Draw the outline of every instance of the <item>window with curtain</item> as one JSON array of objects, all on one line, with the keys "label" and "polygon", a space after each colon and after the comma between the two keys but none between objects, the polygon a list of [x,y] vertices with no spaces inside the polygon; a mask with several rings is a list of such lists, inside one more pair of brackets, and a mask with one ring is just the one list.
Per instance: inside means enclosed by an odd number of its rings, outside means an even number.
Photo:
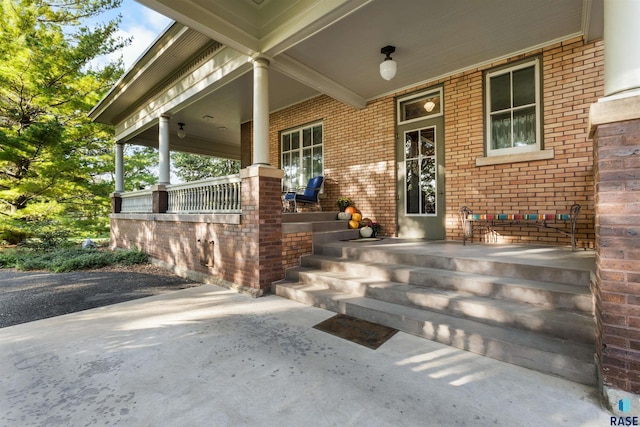
[{"label": "window with curtain", "polygon": [[281,132],[281,166],[284,172],[283,185],[283,191],[293,191],[306,185],[310,178],[321,175],[323,175],[323,127],[322,123],[315,123],[295,129]]},{"label": "window with curtain", "polygon": [[541,129],[540,110],[539,60],[535,59],[508,68],[504,68],[486,73],[485,78],[487,156],[513,154],[540,150]]}]

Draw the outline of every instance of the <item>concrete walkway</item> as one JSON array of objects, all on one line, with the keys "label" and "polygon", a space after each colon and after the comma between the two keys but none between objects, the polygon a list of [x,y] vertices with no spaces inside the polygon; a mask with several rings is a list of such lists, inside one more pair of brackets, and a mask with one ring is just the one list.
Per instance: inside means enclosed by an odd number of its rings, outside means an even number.
[{"label": "concrete walkway", "polygon": [[375,351],[316,330],[311,327],[335,314],[273,296],[253,299],[216,286],[206,285],[152,297],[0,329],[0,426],[73,426],[96,425],[141,426],[428,426],[454,425],[479,426],[609,426],[610,414],[602,408],[594,389],[400,333]]}]

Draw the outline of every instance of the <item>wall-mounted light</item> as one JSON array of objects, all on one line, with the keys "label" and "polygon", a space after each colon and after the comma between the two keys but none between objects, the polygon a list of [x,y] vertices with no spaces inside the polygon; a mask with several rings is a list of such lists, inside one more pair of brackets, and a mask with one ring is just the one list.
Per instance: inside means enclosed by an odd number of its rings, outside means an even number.
[{"label": "wall-mounted light", "polygon": [[186,135],[186,131],[184,129],[185,123],[178,123],[179,127],[177,134],[178,138],[183,139],[184,139]]},{"label": "wall-mounted light", "polygon": [[395,47],[389,45],[381,48],[381,53],[387,56],[380,65],[380,74],[382,78],[388,81],[394,78],[396,74],[397,68],[396,62],[392,59],[390,55],[395,52]]},{"label": "wall-mounted light", "polygon": [[430,98],[424,105],[424,109],[429,113],[433,111],[436,105]]}]

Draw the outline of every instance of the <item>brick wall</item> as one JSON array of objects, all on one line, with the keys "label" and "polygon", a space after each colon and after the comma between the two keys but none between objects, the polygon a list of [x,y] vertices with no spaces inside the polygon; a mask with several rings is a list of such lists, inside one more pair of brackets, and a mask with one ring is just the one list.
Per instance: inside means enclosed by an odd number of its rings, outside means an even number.
[{"label": "brick wall", "polygon": [[[583,206],[576,232],[579,245],[593,248],[595,236],[593,225],[593,149],[586,130],[589,106],[603,95],[603,47],[601,42],[585,43],[576,38],[412,88],[394,95],[399,96],[436,85],[444,87],[446,195],[446,238],[462,239],[457,209],[466,204],[476,212],[505,213],[565,213],[575,201]],[[338,196],[348,195],[365,216],[382,224],[382,235],[396,235],[395,120],[395,96],[390,96],[371,101],[364,110],[353,109],[325,96],[320,96],[270,115],[270,162],[279,167],[279,132],[319,120],[324,122],[324,165],[326,177],[322,206],[324,210],[337,210],[335,203]],[[553,159],[484,166],[476,166],[476,158],[483,156],[483,70],[533,55],[541,55],[543,80],[544,148],[555,150]],[[497,229],[497,241],[539,242],[551,244],[570,244],[569,238],[562,234],[529,227]]]},{"label": "brick wall", "polygon": [[[577,227],[576,235],[581,245],[592,247],[595,237],[593,229],[593,150],[586,125],[590,105],[603,95],[603,51],[601,42],[585,44],[578,38],[549,46],[444,80],[447,202],[447,238],[462,238],[457,211],[464,204],[476,212],[498,213],[567,212],[572,203],[579,203],[582,208]],[[544,127],[544,149],[554,149],[554,159],[483,166],[476,166],[476,158],[483,156],[483,120],[482,75],[484,70],[533,55],[541,55],[542,60]],[[560,234],[529,227],[497,229],[497,241],[512,241],[568,244],[569,238]]]},{"label": "brick wall", "polygon": [[365,109],[359,110],[346,106],[326,96],[320,96],[271,115],[270,120],[270,164],[280,167],[281,163],[279,155],[279,133],[284,130],[321,120],[324,124],[324,168],[325,174],[324,191],[321,200],[323,210],[337,210],[337,198],[342,195],[350,197],[355,205],[365,216],[382,224],[382,235],[395,235],[395,160],[394,143],[395,139],[394,102],[392,97],[369,103]]},{"label": "brick wall", "polygon": [[594,294],[596,302],[597,348],[603,384],[640,395],[640,237],[640,204],[638,194],[640,190],[640,119],[632,121],[625,121],[598,126],[596,137],[596,209],[596,228],[598,244],[596,254],[597,278]]},{"label": "brick wall", "polygon": [[312,253],[313,232],[309,231],[305,232],[283,233],[282,238],[282,255],[283,277],[285,269],[296,267],[300,265],[299,261],[301,256],[307,255]]},{"label": "brick wall", "polygon": [[[131,248],[136,247],[144,251],[151,257],[183,270],[189,270],[218,277],[224,280],[239,284],[245,283],[244,271],[236,256],[240,248],[241,225],[231,224],[211,224],[177,220],[169,221],[148,221],[140,219],[130,219],[119,217],[111,217],[111,243],[118,248]],[[209,243],[213,241],[211,257],[207,257],[206,261],[214,261],[212,266],[203,265],[201,257],[203,251],[207,251]]]}]

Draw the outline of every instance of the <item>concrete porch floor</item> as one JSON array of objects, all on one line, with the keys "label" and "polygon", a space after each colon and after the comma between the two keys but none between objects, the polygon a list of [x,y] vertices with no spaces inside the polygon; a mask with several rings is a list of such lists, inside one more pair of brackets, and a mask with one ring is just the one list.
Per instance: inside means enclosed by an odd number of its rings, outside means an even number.
[{"label": "concrete porch floor", "polygon": [[[394,426],[439,425],[597,426],[608,425],[610,414],[604,409],[593,388],[475,355],[400,332],[375,351],[311,328],[335,313],[273,296],[253,299],[210,284],[190,289],[1,329],[0,341],[0,425],[42,425],[53,426],[90,425],[155,426],[298,426],[359,425]],[[491,248],[471,246],[466,250],[484,252]],[[395,243],[409,250],[413,242]]]}]

